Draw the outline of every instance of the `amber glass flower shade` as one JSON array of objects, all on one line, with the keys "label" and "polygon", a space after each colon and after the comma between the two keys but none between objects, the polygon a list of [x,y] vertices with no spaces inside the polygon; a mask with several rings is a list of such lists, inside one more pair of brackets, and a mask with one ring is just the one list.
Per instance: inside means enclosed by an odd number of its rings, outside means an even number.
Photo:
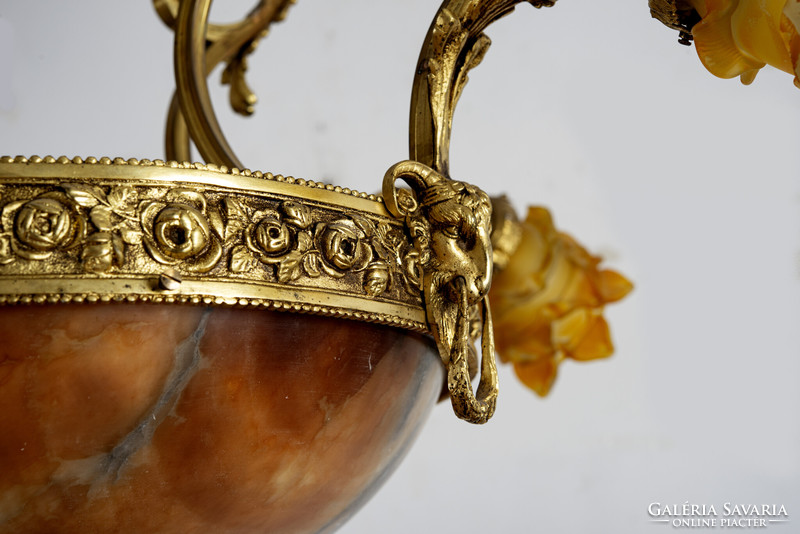
[{"label": "amber glass flower shade", "polygon": [[527,386],[541,396],[547,395],[556,379],[559,365],[567,358],[577,361],[587,361],[610,356],[613,350],[609,327],[603,316],[604,305],[623,299],[633,288],[632,282],[616,271],[600,268],[601,258],[591,254],[570,236],[556,229],[549,211],[542,207],[529,207],[526,220],[520,224],[520,243],[504,270],[499,270],[493,281],[490,297],[494,311],[498,353],[503,361],[513,363],[516,374]]},{"label": "amber glass flower shade", "polygon": [[440,392],[443,376],[431,339],[390,327],[339,319],[262,310],[151,304],[67,304],[0,308],[0,529],[1,533],[34,532],[313,532],[334,530],[370,496],[403,455]]}]

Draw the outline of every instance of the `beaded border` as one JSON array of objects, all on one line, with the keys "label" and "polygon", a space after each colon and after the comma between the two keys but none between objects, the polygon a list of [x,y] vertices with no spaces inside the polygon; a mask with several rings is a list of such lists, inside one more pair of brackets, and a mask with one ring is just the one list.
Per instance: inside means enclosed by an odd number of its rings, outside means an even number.
[{"label": "beaded border", "polygon": [[387,213],[381,197],[308,180],[205,164],[115,158],[0,157],[0,305],[81,302],[147,302],[249,307],[325,315],[386,324],[417,331],[427,331],[422,297],[412,260],[415,250],[402,222]]}]

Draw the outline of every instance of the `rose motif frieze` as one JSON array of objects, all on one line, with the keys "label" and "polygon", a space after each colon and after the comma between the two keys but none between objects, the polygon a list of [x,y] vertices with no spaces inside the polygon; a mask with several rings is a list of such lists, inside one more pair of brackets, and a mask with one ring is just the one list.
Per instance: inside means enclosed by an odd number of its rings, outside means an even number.
[{"label": "rose motif frieze", "polygon": [[[303,274],[299,263],[304,254],[311,247],[311,238],[307,229],[311,223],[311,213],[307,207],[294,201],[283,201],[280,206],[280,212],[275,210],[256,210],[248,220],[252,221],[243,232],[245,245],[234,248],[231,267],[235,271],[242,272],[250,266],[254,258],[264,264],[276,266],[275,275],[280,283],[296,280]],[[249,210],[238,205],[235,213],[239,214]]]},{"label": "rose motif frieze", "polygon": [[[218,284],[210,293],[227,302],[262,302],[267,287],[289,302],[306,289],[348,298],[366,299],[388,304],[389,314],[374,313],[375,320],[391,322],[398,309],[420,309],[422,300],[415,268],[415,249],[400,223],[386,216],[379,198],[351,192],[325,191],[323,197],[358,196],[363,200],[362,211],[326,200],[293,197],[285,192],[286,183],[274,186],[279,192],[239,190],[194,182],[141,180],[124,183],[94,179],[76,179],[68,174],[28,183],[0,182],[0,283],[18,284],[19,277],[56,275],[56,279],[107,278],[110,284],[121,277],[136,281],[143,292],[161,294],[170,301],[208,302],[204,287]],[[249,284],[253,298],[231,299],[218,285],[244,282]],[[181,282],[166,287],[158,281],[167,272],[175,272]],[[327,314],[328,306],[310,306],[309,311]],[[95,169],[112,169],[116,164],[89,165]],[[311,302],[337,302],[331,298],[313,297]],[[316,183],[302,181],[299,186],[321,188]],[[407,316],[422,317],[420,312],[408,311]],[[54,293],[60,293],[61,284],[54,283]],[[423,327],[417,318],[413,328]],[[57,167],[43,162],[40,167]]]},{"label": "rose motif frieze", "polygon": [[0,236],[0,264],[11,264],[18,260],[38,261],[48,259],[55,253],[66,253],[75,252],[85,272],[98,274],[110,272],[113,267],[120,267],[124,260],[126,243],[135,244],[141,242],[141,232],[135,222],[135,203],[137,192],[128,186],[119,186],[106,191],[93,185],[72,183],[65,183],[57,189],[45,192],[28,201],[16,200],[2,205],[2,232]]},{"label": "rose motif frieze", "polygon": [[[324,275],[333,279],[356,275],[360,276],[362,290],[369,296],[377,296],[385,292],[392,282],[389,259],[399,272],[402,261],[397,252],[392,259],[389,250],[400,250],[397,245],[393,249],[381,244],[383,235],[376,231],[376,225],[364,217],[354,214],[349,217],[326,221],[314,216],[310,208],[298,202],[288,200],[281,203],[278,210],[252,210],[234,200],[228,200],[228,216],[239,222],[234,227],[241,226],[244,244],[235,246],[231,254],[230,267],[233,272],[247,272],[259,263],[274,267],[274,274],[279,282],[291,282],[301,277],[316,278]],[[379,251],[384,255],[382,260]]]},{"label": "rose motif frieze", "polygon": [[[158,250],[157,246],[163,247],[163,253],[176,260],[181,260],[198,255],[207,248],[211,240],[209,224],[201,213],[190,206],[178,204],[172,204],[160,210],[153,222],[153,234],[158,245],[147,247],[152,251]],[[152,235],[148,235],[144,243],[153,243]],[[144,228],[149,228],[145,224]]]}]

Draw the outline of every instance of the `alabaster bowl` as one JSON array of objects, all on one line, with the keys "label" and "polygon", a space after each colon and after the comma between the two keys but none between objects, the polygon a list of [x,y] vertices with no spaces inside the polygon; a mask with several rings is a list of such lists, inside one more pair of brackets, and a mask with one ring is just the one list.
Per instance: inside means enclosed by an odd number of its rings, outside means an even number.
[{"label": "alabaster bowl", "polygon": [[444,372],[430,338],[397,328],[342,319],[257,309],[140,303],[98,303],[12,306],[0,308],[0,502],[0,533],[144,532],[325,532],[334,530],[364,503],[400,460],[418,432],[441,390]]}]

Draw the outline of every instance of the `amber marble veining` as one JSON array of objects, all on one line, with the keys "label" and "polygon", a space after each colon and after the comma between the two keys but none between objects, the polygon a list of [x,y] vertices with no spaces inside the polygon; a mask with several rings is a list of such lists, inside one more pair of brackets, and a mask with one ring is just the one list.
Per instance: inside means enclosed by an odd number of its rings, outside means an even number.
[{"label": "amber marble veining", "polygon": [[339,524],[370,494],[402,454],[438,395],[443,375],[429,339],[393,328],[328,318],[266,311],[138,304],[13,307],[0,309],[0,514],[0,532],[233,532],[318,531]]}]

